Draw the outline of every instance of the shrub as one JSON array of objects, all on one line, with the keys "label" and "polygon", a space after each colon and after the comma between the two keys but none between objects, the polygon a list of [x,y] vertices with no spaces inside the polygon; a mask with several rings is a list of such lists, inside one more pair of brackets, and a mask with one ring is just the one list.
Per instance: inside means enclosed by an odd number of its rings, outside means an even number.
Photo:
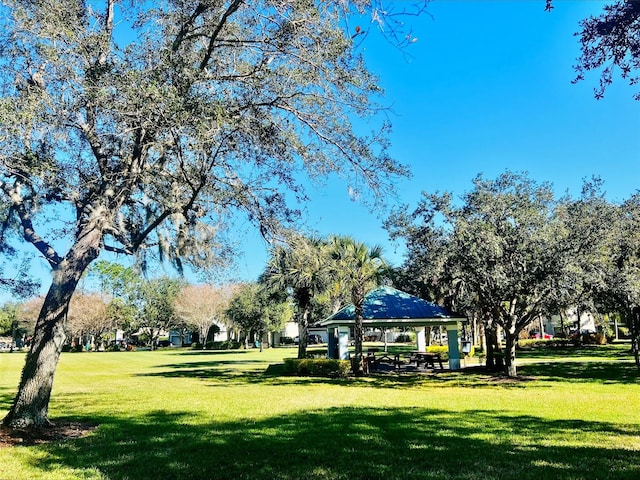
[{"label": "shrub", "polygon": [[439,354],[441,358],[443,361],[447,361],[449,357],[448,356],[448,346],[432,345],[431,345],[426,348],[426,352],[428,353],[432,353]]},{"label": "shrub", "polygon": [[346,360],[309,358],[302,359],[292,358],[286,358],[284,361],[284,370],[286,374],[304,376],[340,377],[346,377],[350,369],[350,362]]},{"label": "shrub", "polygon": [[238,349],[243,345],[239,342],[235,341],[216,341],[214,342],[210,341],[206,343],[206,349],[211,350],[227,350]]},{"label": "shrub", "polygon": [[607,343],[607,337],[604,333],[598,332],[600,333],[596,333],[594,337],[595,341],[595,343],[599,345],[603,345]]},{"label": "shrub", "polygon": [[195,350],[199,350],[202,349],[202,345],[203,346],[201,342],[194,342],[191,344],[191,348]]},{"label": "shrub", "polygon": [[[431,345],[426,348],[426,352],[431,353],[439,354],[443,361],[448,361],[449,357],[448,356],[448,346]],[[476,355],[475,348],[473,345],[468,355],[466,356],[472,357]],[[459,351],[459,356],[462,360],[465,356],[462,351]]]}]

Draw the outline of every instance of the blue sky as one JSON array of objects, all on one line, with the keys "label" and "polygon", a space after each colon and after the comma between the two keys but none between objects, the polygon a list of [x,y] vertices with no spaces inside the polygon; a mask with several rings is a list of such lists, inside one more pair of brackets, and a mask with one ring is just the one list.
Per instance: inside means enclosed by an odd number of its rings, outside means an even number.
[{"label": "blue sky", "polygon": [[[624,200],[640,188],[640,102],[631,99],[635,90],[618,77],[601,100],[594,100],[593,90],[599,80],[597,72],[576,85],[570,84],[574,76],[573,66],[579,54],[578,39],[573,36],[580,20],[599,13],[606,2],[555,0],[553,13],[544,12],[544,0],[516,1],[436,1],[429,6],[430,15],[409,19],[418,41],[408,47],[404,55],[375,35],[369,35],[362,46],[369,68],[377,74],[386,93],[383,103],[389,106],[393,126],[391,155],[412,168],[413,178],[399,182],[397,203],[415,206],[422,191],[450,191],[458,195],[470,189],[472,180],[479,172],[492,179],[506,170],[527,171],[535,181],[550,181],[558,193],[579,194],[583,179],[596,175],[604,180],[608,198],[613,201]],[[390,243],[377,215],[349,199],[346,185],[336,180],[321,190],[311,190],[312,200],[307,206],[307,224],[321,235],[348,234],[368,243],[383,245],[387,257],[394,265],[402,262],[402,247]],[[248,227],[239,259],[237,273],[242,278],[253,279],[264,267],[265,243]]]}]

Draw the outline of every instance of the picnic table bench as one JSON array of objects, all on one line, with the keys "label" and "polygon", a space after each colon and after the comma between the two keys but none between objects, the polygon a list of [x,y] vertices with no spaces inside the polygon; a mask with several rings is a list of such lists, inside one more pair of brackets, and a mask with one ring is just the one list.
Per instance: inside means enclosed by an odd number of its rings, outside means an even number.
[{"label": "picnic table bench", "polygon": [[435,369],[435,363],[437,362],[440,368],[443,369],[443,365],[442,360],[440,354],[436,353],[428,352],[421,352],[415,351],[410,353],[410,362],[415,362],[418,368],[422,362],[426,366],[430,366]]},{"label": "picnic table bench", "polygon": [[369,370],[373,371],[378,369],[380,363],[392,363],[397,370],[403,362],[400,359],[400,354],[393,354],[386,352],[378,352],[376,348],[376,351],[372,351],[370,350],[367,354],[366,360],[369,367]]}]

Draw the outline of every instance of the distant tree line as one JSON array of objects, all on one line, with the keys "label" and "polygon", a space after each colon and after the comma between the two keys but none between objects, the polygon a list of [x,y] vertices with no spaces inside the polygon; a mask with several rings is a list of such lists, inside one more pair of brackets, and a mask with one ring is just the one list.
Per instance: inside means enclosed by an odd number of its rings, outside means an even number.
[{"label": "distant tree line", "polygon": [[[253,338],[259,333],[279,331],[291,316],[289,305],[281,299],[269,298],[262,302],[255,300],[260,296],[258,284],[191,285],[183,280],[164,276],[147,280],[133,268],[106,261],[98,261],[91,269],[88,276],[98,281],[97,291],[91,291],[80,288],[72,298],[65,323],[66,345],[68,349],[83,350],[107,350],[136,345],[155,349],[161,336],[176,330],[181,336],[181,345],[187,332],[191,333],[200,348],[205,348],[208,339],[214,340],[222,324],[236,341]],[[10,336],[18,347],[29,345],[44,298],[35,297],[23,302],[10,302],[0,308],[0,335]],[[236,306],[246,300],[246,309]],[[116,342],[116,331],[123,342]],[[256,312],[249,320],[250,308]],[[276,310],[277,315],[268,313]]]}]

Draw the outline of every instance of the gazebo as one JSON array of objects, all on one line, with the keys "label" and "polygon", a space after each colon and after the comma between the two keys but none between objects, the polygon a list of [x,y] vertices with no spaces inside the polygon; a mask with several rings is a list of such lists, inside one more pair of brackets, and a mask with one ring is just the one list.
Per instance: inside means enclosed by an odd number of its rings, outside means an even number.
[{"label": "gazebo", "polygon": [[[417,331],[417,350],[421,352],[426,351],[426,344],[425,327],[430,326],[445,326],[447,333],[449,361],[450,369],[455,370],[460,368],[460,359],[458,338],[459,324],[467,319],[433,303],[388,286],[383,286],[368,293],[365,297],[363,308],[363,328],[414,327]],[[355,325],[355,309],[354,305],[349,305],[321,322],[328,330],[328,354],[330,358],[348,359],[349,329]]]}]

